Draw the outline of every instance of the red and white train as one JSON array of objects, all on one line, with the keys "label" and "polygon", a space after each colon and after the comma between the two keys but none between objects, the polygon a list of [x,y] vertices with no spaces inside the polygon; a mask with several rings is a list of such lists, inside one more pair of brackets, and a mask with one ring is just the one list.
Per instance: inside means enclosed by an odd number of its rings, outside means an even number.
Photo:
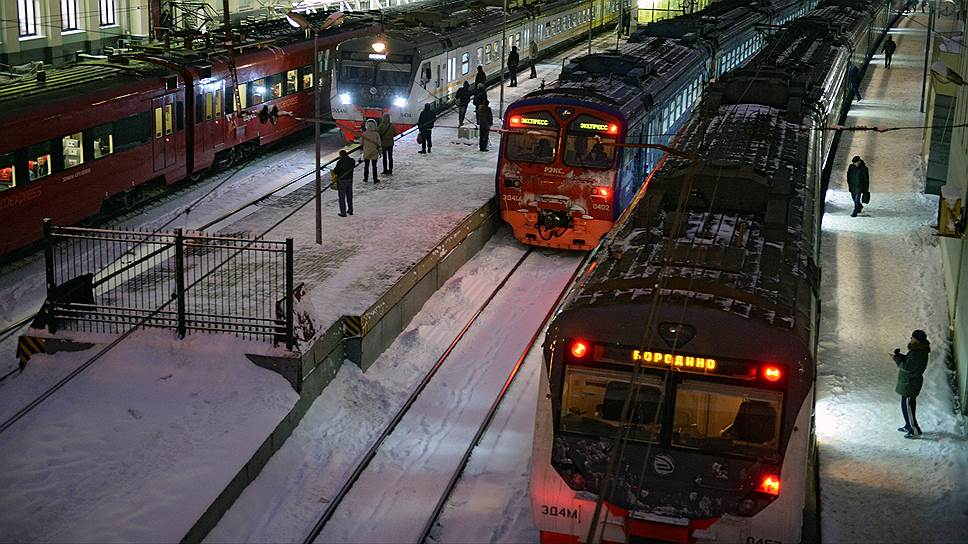
[{"label": "red and white train", "polygon": [[[0,82],[0,118],[5,136],[0,141],[0,205],[6,224],[0,236],[0,255],[6,255],[41,239],[44,217],[62,225],[80,222],[117,203],[139,198],[140,189],[154,185],[169,185],[218,165],[229,164],[250,146],[264,146],[310,125],[295,118],[313,118],[315,89],[321,87],[321,110],[328,111],[330,59],[338,42],[378,31],[379,25],[372,17],[347,17],[341,26],[319,32],[320,82],[312,81],[313,42],[283,19],[234,28],[236,77],[231,76],[227,48],[202,46],[167,49],[154,45],[122,54],[82,59],[73,64]],[[320,25],[328,14],[307,16]]]}]

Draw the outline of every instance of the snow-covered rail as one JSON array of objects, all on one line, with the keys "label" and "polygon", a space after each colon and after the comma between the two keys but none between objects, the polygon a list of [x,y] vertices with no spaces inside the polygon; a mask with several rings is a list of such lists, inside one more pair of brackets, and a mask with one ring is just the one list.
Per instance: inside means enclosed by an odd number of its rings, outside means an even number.
[{"label": "snow-covered rail", "polygon": [[563,268],[555,255],[527,250],[510,268],[507,274],[470,318],[371,446],[361,457],[303,542],[362,541],[424,542],[459,479],[463,469],[514,379],[521,364],[580,267],[579,257]]}]

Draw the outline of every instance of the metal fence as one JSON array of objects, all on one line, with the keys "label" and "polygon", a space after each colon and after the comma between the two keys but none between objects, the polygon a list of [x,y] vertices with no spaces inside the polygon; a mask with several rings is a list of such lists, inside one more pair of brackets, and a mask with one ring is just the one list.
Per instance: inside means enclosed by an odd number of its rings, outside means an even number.
[{"label": "metal fence", "polygon": [[48,328],[117,333],[135,326],[175,329],[182,337],[190,331],[226,332],[249,338],[267,339],[293,346],[293,244],[291,238],[283,242],[259,240],[243,237],[218,237],[196,232],[184,233],[179,229],[171,233],[55,226],[45,220],[47,300],[43,317]]}]

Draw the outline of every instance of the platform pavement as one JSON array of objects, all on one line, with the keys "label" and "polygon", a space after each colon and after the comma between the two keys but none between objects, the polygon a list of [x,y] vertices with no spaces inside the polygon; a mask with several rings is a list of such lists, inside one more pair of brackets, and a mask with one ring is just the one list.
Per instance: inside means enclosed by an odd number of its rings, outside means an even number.
[{"label": "platform pavement", "polygon": [[[963,486],[968,462],[968,442],[951,409],[952,397],[943,360],[948,346],[947,316],[939,248],[930,225],[936,224],[937,197],[922,194],[924,175],[920,157],[921,129],[886,132],[845,132],[839,144],[831,176],[823,225],[820,344],[816,416],[819,446],[822,538],[823,542],[968,542],[968,493]],[[923,126],[925,117],[919,110],[928,14],[916,13],[905,18],[891,33],[898,45],[890,70],[884,67],[883,54],[876,54],[861,83],[862,100],[853,104],[846,125]],[[896,429],[904,424],[894,388],[897,372],[890,355],[895,347],[905,350],[913,329],[924,329],[934,345],[917,411],[925,436],[919,440],[906,440]],[[846,190],[845,171],[853,155],[863,157],[870,169],[872,199],[858,217],[851,217],[852,202]],[[954,18],[938,17],[938,31],[954,28]]]}]

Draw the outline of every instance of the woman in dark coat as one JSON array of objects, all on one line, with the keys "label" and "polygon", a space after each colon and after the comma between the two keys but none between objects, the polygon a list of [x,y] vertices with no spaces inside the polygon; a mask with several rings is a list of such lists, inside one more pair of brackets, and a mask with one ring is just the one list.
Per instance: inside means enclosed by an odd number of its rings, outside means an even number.
[{"label": "woman in dark coat", "polygon": [[893,358],[898,368],[898,376],[895,390],[901,397],[901,407],[905,425],[897,430],[906,433],[905,438],[913,439],[921,436],[922,432],[916,419],[916,399],[923,385],[923,374],[926,368],[930,351],[930,344],[924,331],[915,329],[912,334],[907,354],[901,354],[899,349],[894,350]]}]

